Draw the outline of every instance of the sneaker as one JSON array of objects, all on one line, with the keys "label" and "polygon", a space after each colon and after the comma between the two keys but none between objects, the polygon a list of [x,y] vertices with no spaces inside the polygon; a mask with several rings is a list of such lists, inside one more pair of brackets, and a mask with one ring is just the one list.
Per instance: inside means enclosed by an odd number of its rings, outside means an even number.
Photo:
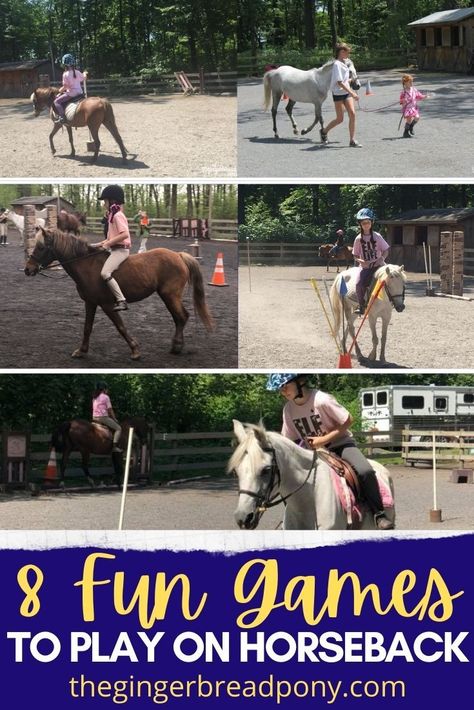
[{"label": "sneaker", "polygon": [[128,305],[126,301],[124,300],[122,301],[117,301],[114,306],[113,310],[116,311],[123,311],[128,310]]},{"label": "sneaker", "polygon": [[322,130],[324,129],[320,129],[320,134],[321,142],[324,144],[328,144],[329,141],[328,140],[327,134]]},{"label": "sneaker", "polygon": [[390,530],[394,529],[394,524],[386,517],[385,513],[379,513],[374,516],[375,527],[379,530]]},{"label": "sneaker", "polygon": [[112,453],[123,453],[123,449],[118,446],[116,446],[114,445],[112,449]]},{"label": "sneaker", "polygon": [[355,148],[359,148],[363,147],[359,142],[355,140],[351,140],[349,144],[349,146]]}]

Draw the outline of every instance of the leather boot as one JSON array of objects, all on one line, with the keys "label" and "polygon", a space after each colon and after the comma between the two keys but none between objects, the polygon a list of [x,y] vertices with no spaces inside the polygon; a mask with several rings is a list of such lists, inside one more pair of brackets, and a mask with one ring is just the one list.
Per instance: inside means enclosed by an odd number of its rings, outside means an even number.
[{"label": "leather boot", "polygon": [[386,516],[384,511],[374,514],[374,521],[376,529],[381,530],[390,530],[394,529],[394,524]]}]

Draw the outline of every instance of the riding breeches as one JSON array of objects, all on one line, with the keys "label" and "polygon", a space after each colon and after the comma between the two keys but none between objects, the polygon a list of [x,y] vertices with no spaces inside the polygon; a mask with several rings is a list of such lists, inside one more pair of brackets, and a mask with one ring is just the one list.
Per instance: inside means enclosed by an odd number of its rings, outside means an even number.
[{"label": "riding breeches", "polygon": [[336,447],[328,447],[353,467],[358,477],[361,488],[361,492],[364,499],[373,514],[383,512],[384,508],[375,472],[370,463],[355,444],[347,444]]},{"label": "riding breeches", "polygon": [[54,105],[56,112],[58,116],[65,117],[65,106],[73,97],[66,93],[61,93],[54,101]]},{"label": "riding breeches", "polygon": [[367,289],[369,286],[373,276],[378,267],[370,267],[368,268],[361,269],[360,276],[356,285],[356,292],[359,304],[363,308],[365,304],[365,297]]},{"label": "riding breeches", "polygon": [[122,429],[118,422],[110,417],[105,416],[103,417],[94,417],[93,421],[106,426],[113,431],[113,444],[117,445],[120,439]]},{"label": "riding breeches", "polygon": [[101,277],[105,282],[114,295],[116,301],[122,301],[126,300],[116,280],[112,277],[112,273],[119,268],[120,264],[128,258],[129,254],[129,249],[121,248],[113,249],[104,264],[101,271]]}]

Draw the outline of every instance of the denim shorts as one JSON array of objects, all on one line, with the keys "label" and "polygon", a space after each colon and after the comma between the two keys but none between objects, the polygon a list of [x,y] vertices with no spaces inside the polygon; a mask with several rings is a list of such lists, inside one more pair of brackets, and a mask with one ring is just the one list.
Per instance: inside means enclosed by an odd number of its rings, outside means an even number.
[{"label": "denim shorts", "polygon": [[347,92],[346,94],[338,95],[333,94],[333,98],[334,102],[344,101],[350,97],[350,96]]}]

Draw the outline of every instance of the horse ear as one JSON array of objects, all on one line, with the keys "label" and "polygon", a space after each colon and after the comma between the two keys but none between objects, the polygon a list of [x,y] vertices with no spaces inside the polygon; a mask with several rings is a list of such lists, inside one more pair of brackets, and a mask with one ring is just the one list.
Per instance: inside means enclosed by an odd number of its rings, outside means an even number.
[{"label": "horse ear", "polygon": [[245,428],[239,420],[233,419],[233,425],[234,433],[239,443],[240,443],[245,440],[246,436]]}]

